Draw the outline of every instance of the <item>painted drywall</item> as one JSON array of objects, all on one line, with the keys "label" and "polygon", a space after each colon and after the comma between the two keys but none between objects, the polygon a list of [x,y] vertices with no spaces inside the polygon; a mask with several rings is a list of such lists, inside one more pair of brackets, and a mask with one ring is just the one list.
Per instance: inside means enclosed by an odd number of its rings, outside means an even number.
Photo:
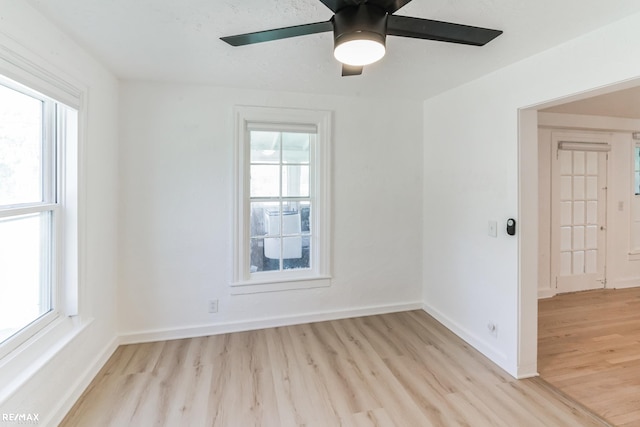
[{"label": "painted drywall", "polygon": [[[167,338],[264,327],[273,325],[421,307],[421,197],[422,193],[421,160],[421,102],[381,100],[230,89],[205,86],[159,84],[123,81],[120,94],[120,252],[119,329],[127,341]],[[330,110],[333,116],[332,177],[332,283],[331,287],[232,296],[230,288],[233,264],[232,228],[234,125],[232,108],[237,105],[249,105]],[[219,313],[208,314],[209,299],[219,299]]]},{"label": "painted drywall", "polygon": [[540,256],[539,261],[538,294],[540,298],[555,296],[555,278],[551,276],[551,240],[551,196],[550,192],[551,178],[552,132],[557,131],[601,134],[604,132],[611,136],[611,150],[609,154],[607,180],[607,208],[606,223],[607,235],[606,258],[606,272],[607,288],[621,288],[640,285],[640,261],[629,256],[632,248],[631,236],[632,204],[636,200],[631,188],[633,171],[632,154],[633,139],[631,133],[640,128],[640,120],[625,119],[564,114],[540,113],[538,122],[540,126],[539,133],[538,161],[539,169],[539,240]]},{"label": "painted drywall", "polygon": [[[23,2],[0,0],[0,44],[4,49],[11,48],[54,75],[71,76],[88,90],[86,131],[85,135],[84,228],[81,232],[84,243],[83,263],[81,274],[84,279],[80,286],[80,316],[63,323],[65,328],[55,328],[46,336],[59,335],[55,345],[42,350],[36,345],[26,345],[0,361],[1,393],[4,397],[0,404],[0,414],[38,413],[40,425],[55,425],[69,408],[112,350],[116,331],[117,231],[117,148],[117,109],[118,83],[112,74],[95,61],[73,42]],[[0,417],[0,425],[15,425],[3,423]],[[14,369],[18,364],[22,369]]]},{"label": "painted drywall", "polygon": [[[537,200],[537,129],[536,116],[518,110],[605,86],[634,79],[640,75],[640,57],[636,56],[640,27],[640,15],[634,15],[428,100],[424,102],[423,285],[425,309],[440,320],[514,376],[528,376],[536,374],[537,252],[538,225]],[[513,237],[505,234],[505,222],[510,216],[518,220],[518,234]],[[489,220],[498,220],[498,238],[489,237],[487,230]],[[497,324],[497,334],[492,334],[487,323]]]}]

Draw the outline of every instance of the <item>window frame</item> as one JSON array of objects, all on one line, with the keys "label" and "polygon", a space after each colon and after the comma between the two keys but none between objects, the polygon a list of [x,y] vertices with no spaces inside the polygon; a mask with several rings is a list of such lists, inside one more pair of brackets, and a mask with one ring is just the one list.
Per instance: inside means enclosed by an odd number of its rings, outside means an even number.
[{"label": "window frame", "polygon": [[632,188],[633,189],[632,194],[634,196],[640,196],[639,185],[639,181],[635,178],[640,171],[640,169],[636,169],[636,160],[640,154],[640,141],[633,140],[632,149],[632,183],[633,181]]},{"label": "window frame", "polygon": [[[13,75],[0,67],[0,85],[43,102],[42,127],[42,201],[0,206],[0,219],[47,212],[51,215],[49,221],[48,261],[42,266],[49,281],[48,289],[51,308],[0,343],[0,362],[9,357],[24,345],[49,330],[51,325],[65,315],[74,316],[78,314],[78,272],[79,266],[78,249],[79,243],[78,238],[78,174],[80,112],[77,107],[51,97],[35,88],[25,85],[14,79]],[[73,111],[73,118],[69,116],[69,111]]]},{"label": "window frame", "polygon": [[0,219],[18,218],[27,215],[48,213],[50,215],[48,228],[49,234],[46,247],[42,250],[47,252],[47,259],[42,262],[40,275],[46,275],[47,290],[50,308],[47,312],[39,316],[0,343],[0,359],[12,351],[59,316],[59,296],[57,274],[57,265],[59,256],[58,241],[60,209],[58,193],[58,189],[57,134],[56,102],[40,93],[0,75],[0,85],[42,102],[41,130],[41,159],[42,201],[0,206]]},{"label": "window frame", "polygon": [[640,142],[632,136],[631,153],[631,175],[630,180],[631,182],[629,218],[630,235],[629,244],[629,260],[634,261],[640,260],[640,242],[636,241],[634,230],[636,223],[640,222],[637,218],[640,216],[640,194],[636,193],[638,183],[636,180],[636,157],[639,153],[640,149]]},{"label": "window frame", "polygon": [[[330,267],[330,198],[331,115],[330,111],[246,106],[237,106],[234,111],[235,119],[235,146],[234,225],[234,273],[231,288],[231,294],[244,294],[331,286]],[[257,127],[285,132],[289,130],[316,127],[316,140],[314,153],[310,153],[310,161],[316,160],[310,167],[310,192],[313,196],[312,230],[315,237],[312,241],[311,268],[251,273],[249,269],[250,249],[250,145],[250,130]]]}]

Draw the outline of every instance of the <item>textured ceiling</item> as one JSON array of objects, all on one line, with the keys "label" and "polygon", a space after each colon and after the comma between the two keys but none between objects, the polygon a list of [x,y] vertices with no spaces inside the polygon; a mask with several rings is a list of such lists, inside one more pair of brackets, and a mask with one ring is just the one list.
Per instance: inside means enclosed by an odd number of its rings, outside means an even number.
[{"label": "textured ceiling", "polygon": [[504,34],[484,47],[477,47],[389,36],[387,40],[387,55],[379,62],[365,68],[362,76],[340,78],[340,66],[332,57],[332,34],[326,33],[233,48],[218,39],[222,36],[326,20],[332,17],[332,12],[316,0],[26,0],[113,71],[119,78],[216,85],[220,86],[356,96],[393,96],[424,99],[634,13],[640,12],[640,0],[617,0],[613,2],[594,0],[414,0],[395,14],[448,21],[503,30]]}]

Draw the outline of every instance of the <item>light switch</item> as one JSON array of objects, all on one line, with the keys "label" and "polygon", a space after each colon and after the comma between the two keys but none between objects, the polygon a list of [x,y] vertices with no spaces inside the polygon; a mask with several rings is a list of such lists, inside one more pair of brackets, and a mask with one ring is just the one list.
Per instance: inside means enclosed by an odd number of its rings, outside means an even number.
[{"label": "light switch", "polygon": [[491,219],[488,223],[488,235],[491,237],[497,237],[497,221],[493,221]]}]

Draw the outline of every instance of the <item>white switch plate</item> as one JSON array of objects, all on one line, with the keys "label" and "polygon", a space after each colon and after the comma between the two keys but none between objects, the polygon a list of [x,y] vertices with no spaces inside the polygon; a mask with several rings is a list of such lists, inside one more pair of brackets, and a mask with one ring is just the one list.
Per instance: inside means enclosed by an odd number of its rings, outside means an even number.
[{"label": "white switch plate", "polygon": [[491,237],[497,237],[497,221],[493,221],[491,219],[488,223],[488,235]]}]

